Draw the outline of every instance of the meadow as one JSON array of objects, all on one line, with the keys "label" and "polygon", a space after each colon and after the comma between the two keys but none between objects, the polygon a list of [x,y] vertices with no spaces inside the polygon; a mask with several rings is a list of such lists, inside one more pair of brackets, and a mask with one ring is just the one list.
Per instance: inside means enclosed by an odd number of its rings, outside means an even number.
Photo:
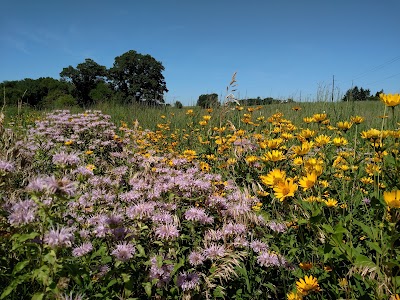
[{"label": "meadow", "polygon": [[400,136],[398,111],[399,95],[381,95],[382,101],[366,102],[346,102],[286,103],[256,107],[238,106],[233,102],[214,109],[126,106],[99,104],[86,111],[79,109],[44,111],[6,107],[2,111],[0,127],[0,299],[327,299],[400,299],[400,233],[400,159],[399,148]]}]

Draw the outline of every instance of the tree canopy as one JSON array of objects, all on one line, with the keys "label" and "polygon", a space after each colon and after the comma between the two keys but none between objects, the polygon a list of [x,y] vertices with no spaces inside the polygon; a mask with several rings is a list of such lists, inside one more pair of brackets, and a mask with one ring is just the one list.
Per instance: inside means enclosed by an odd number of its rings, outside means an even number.
[{"label": "tree canopy", "polygon": [[168,92],[164,76],[161,74],[164,69],[163,64],[149,55],[143,55],[133,50],[131,50],[119,56],[116,57],[113,66],[109,71],[109,78],[115,90],[124,94],[126,101],[153,101],[157,100],[164,103],[163,96],[164,92]]},{"label": "tree canopy", "polygon": [[87,58],[84,63],[79,63],[75,69],[71,66],[64,68],[60,74],[62,80],[71,81],[75,88],[75,93],[79,104],[83,106],[91,104],[94,102],[90,95],[91,90],[95,88],[100,82],[104,82],[107,75],[107,70],[105,66],[101,66],[91,59]]},{"label": "tree canopy", "polygon": [[199,106],[203,108],[207,108],[218,107],[220,104],[218,100],[218,95],[215,93],[211,94],[204,94],[200,95],[197,101],[197,106]]}]

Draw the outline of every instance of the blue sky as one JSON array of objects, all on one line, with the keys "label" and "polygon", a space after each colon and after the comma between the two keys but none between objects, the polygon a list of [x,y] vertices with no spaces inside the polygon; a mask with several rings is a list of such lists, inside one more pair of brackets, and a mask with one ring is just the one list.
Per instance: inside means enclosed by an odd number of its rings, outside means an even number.
[{"label": "blue sky", "polygon": [[149,54],[165,66],[164,74],[169,91],[165,98],[170,104],[178,100],[185,105],[195,104],[200,94],[215,93],[224,96],[232,75],[236,71],[238,84],[236,96],[242,98],[259,97],[292,98],[299,100],[312,100],[319,94],[332,89],[332,76],[335,76],[335,91],[343,93],[353,85],[370,89],[372,93],[382,89],[388,93],[400,93],[400,0],[254,0],[240,1],[210,0],[196,1],[186,0],[106,1],[102,0],[36,1],[9,0],[2,4],[2,15],[0,21],[0,81],[45,77],[49,76],[58,79],[63,67],[75,66],[89,58],[109,68],[113,65],[114,58],[130,50],[134,50],[142,54]]}]

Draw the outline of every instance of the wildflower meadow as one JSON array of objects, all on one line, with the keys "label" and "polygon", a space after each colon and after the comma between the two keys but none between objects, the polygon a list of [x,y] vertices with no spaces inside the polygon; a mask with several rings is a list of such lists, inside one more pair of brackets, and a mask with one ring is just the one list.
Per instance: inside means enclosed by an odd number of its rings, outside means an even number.
[{"label": "wildflower meadow", "polygon": [[[351,109],[337,110],[336,106],[321,107],[316,104],[287,103],[270,107],[240,106],[229,100],[219,108],[148,109],[152,115],[144,116],[132,110],[125,119],[104,109],[83,111],[57,110],[44,113],[28,113],[18,118],[1,111],[0,124],[0,299],[334,299],[400,299],[400,153],[399,94],[380,94],[381,101],[367,104],[374,107],[361,109],[354,103]],[[306,110],[311,106],[318,111]]]}]

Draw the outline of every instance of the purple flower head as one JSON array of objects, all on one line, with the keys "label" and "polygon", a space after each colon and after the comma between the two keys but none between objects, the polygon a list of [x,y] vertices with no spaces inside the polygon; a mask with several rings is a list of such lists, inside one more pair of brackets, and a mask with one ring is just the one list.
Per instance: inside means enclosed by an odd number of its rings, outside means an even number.
[{"label": "purple flower head", "polygon": [[258,240],[253,240],[250,244],[250,248],[255,252],[259,253],[267,251],[269,247],[268,246],[267,244]]},{"label": "purple flower head", "polygon": [[127,242],[123,242],[118,244],[117,244],[115,249],[113,250],[111,254],[118,260],[125,262],[131,259],[133,256],[135,252],[135,247],[131,244]]},{"label": "purple flower head", "polygon": [[155,203],[154,201],[151,201],[147,202],[142,202],[132,206],[128,207],[126,211],[126,215],[130,218],[133,219],[137,218],[142,219],[146,219],[150,217],[153,214],[154,210]]},{"label": "purple flower head", "polygon": [[371,202],[371,200],[369,198],[365,197],[365,199],[364,197],[362,201],[365,205],[369,205]]},{"label": "purple flower head", "polygon": [[93,249],[92,243],[88,242],[87,243],[83,243],[83,244],[77,247],[72,250],[72,255],[76,257],[80,257],[85,255],[92,251]]},{"label": "purple flower head", "polygon": [[21,201],[14,204],[11,208],[11,213],[8,218],[9,223],[13,226],[23,225],[24,224],[28,224],[34,221],[36,217],[37,205],[33,200],[24,200],[26,201]]},{"label": "purple flower head", "polygon": [[156,237],[157,237],[164,240],[171,240],[177,238],[179,235],[179,231],[176,226],[177,225],[171,224],[161,224],[163,225],[159,225],[155,230],[155,233]]},{"label": "purple flower head", "polygon": [[151,219],[154,223],[160,223],[169,224],[173,223],[173,215],[168,212],[160,212],[162,213],[157,213],[152,216]]},{"label": "purple flower head", "polygon": [[123,223],[123,216],[119,214],[112,214],[107,217],[106,222],[109,226],[117,226]]},{"label": "purple flower head", "polygon": [[189,263],[193,266],[197,266],[203,264],[203,263],[205,259],[204,255],[199,251],[192,251],[189,255],[188,260],[189,258]]},{"label": "purple flower head", "polygon": [[184,291],[190,290],[194,289],[199,286],[200,279],[197,273],[189,273],[183,272],[181,273],[180,273],[177,279],[177,285]]},{"label": "purple flower head", "polygon": [[11,172],[15,170],[15,166],[14,163],[6,161],[0,160],[0,171],[7,172]]},{"label": "purple flower head", "polygon": [[275,253],[266,251],[264,252],[262,252],[257,258],[257,263],[265,267],[269,267],[276,266],[274,267],[286,266],[287,262],[283,257]]},{"label": "purple flower head", "polygon": [[272,230],[279,233],[285,232],[287,229],[287,228],[286,224],[282,223],[278,223],[274,221],[272,221],[268,223],[267,226]]},{"label": "purple flower head", "polygon": [[223,226],[223,230],[222,230],[224,235],[234,235],[234,234],[238,235],[242,234],[246,232],[246,226],[243,224],[238,224],[228,223]]},{"label": "purple flower head", "polygon": [[80,159],[76,153],[69,153],[71,154],[66,153],[63,151],[62,150],[61,152],[54,154],[52,160],[53,164],[57,165],[66,166],[75,166],[80,163]]},{"label": "purple flower head", "polygon": [[208,216],[203,208],[199,208],[194,207],[190,208],[185,212],[184,216],[186,220],[195,221],[196,221],[202,224],[210,224],[214,222],[213,218]]},{"label": "purple flower head", "polygon": [[203,254],[206,258],[213,259],[219,258],[225,256],[226,251],[224,246],[223,245],[211,244],[212,245],[204,249]]},{"label": "purple flower head", "polygon": [[42,177],[38,177],[31,180],[30,181],[26,189],[31,192],[38,193],[46,193],[53,194],[57,191],[58,185],[57,181],[54,176],[44,176]]},{"label": "purple flower head", "polygon": [[171,274],[174,268],[174,265],[172,264],[163,265],[161,261],[161,266],[157,261],[157,257],[153,256],[150,260],[151,266],[149,276],[151,280],[156,279],[158,279],[157,286],[160,287],[169,282],[171,278]]},{"label": "purple flower head", "polygon": [[74,236],[73,232],[75,231],[75,228],[71,227],[57,227],[56,229],[52,229],[44,235],[44,243],[48,245],[52,248],[63,247],[71,247],[72,245],[72,241],[74,240]]}]

